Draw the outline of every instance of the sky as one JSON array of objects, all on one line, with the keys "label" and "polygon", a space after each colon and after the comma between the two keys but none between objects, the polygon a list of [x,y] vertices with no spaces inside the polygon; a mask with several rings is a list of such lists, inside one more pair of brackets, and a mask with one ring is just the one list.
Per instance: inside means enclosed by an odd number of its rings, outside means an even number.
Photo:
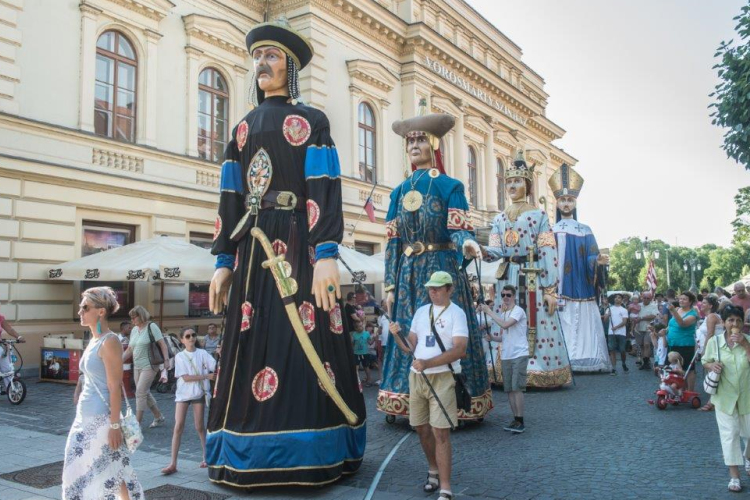
[{"label": "sky", "polygon": [[714,54],[721,41],[735,38],[733,20],[745,2],[741,0],[467,0],[471,5],[523,50],[522,61],[543,77],[549,96],[546,116],[567,131],[563,138],[554,142],[579,160],[575,168],[586,180],[578,202],[579,221],[591,226],[601,248],[612,247],[618,240],[632,236],[660,239],[672,245],[696,247],[710,242],[722,246],[730,245],[735,208],[733,198],[739,188],[750,184],[750,172],[728,158],[721,148],[723,131],[710,123],[709,96],[718,82]]}]

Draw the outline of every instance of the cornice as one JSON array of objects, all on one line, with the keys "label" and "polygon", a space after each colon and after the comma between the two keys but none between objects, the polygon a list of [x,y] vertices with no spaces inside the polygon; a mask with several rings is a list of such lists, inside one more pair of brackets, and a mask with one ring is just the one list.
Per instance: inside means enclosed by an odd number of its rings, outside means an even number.
[{"label": "cornice", "polygon": [[[101,4],[107,2],[120,6],[137,13],[149,19],[159,22],[175,7],[175,4],[168,0],[101,0],[97,3]],[[82,0],[81,5],[87,4],[96,6],[92,0]]]}]

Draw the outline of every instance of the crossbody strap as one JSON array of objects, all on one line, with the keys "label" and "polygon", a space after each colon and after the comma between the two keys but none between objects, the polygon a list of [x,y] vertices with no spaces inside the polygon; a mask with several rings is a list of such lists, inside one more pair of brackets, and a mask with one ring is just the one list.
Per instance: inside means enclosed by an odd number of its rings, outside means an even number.
[{"label": "crossbody strap", "polygon": [[[194,363],[193,358],[188,355],[185,351],[185,355],[191,365],[197,376],[200,376],[201,374]],[[204,394],[206,393],[205,386],[205,384],[203,384],[204,380],[199,380],[194,382],[200,383],[199,384]]]},{"label": "crossbody strap", "polygon": [[[94,380],[93,377],[89,377],[91,383],[95,389],[97,393],[105,404],[108,410],[111,412],[111,408],[109,402],[103,395],[98,386]],[[122,395],[125,401],[128,411],[132,413],[132,410],[125,391],[124,383],[121,383]],[[101,342],[105,342],[106,338],[112,335],[116,335],[112,331],[104,336]],[[79,363],[79,370],[86,378],[86,373],[82,366]]]},{"label": "crossbody strap", "polygon": [[[450,304],[444,308],[438,316],[438,318],[433,319],[433,305],[430,305],[429,314],[430,320],[431,330],[442,352],[446,352],[446,349],[440,336],[437,331],[435,327],[435,323],[440,317],[450,306]],[[455,373],[451,363],[447,364],[452,373]]]}]

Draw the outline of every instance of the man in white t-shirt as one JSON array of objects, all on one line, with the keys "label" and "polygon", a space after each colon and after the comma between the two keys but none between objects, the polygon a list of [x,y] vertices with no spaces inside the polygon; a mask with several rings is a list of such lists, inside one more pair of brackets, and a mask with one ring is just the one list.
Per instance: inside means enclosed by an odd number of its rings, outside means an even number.
[{"label": "man in white t-shirt", "polygon": [[605,314],[605,318],[609,320],[608,342],[608,346],[612,368],[612,375],[616,375],[616,353],[620,352],[623,370],[627,373],[628,369],[626,362],[626,347],[627,343],[626,328],[628,317],[628,311],[622,305],[623,299],[621,294],[614,294],[614,304],[607,308]]},{"label": "man in white t-shirt", "polygon": [[[421,307],[415,312],[407,340],[410,346],[416,346],[409,379],[409,391],[410,424],[416,429],[429,466],[428,477],[423,491],[432,493],[439,487],[441,493],[452,497],[450,482],[451,460],[450,427],[457,425],[457,404],[455,390],[455,381],[448,365],[457,373],[461,372],[460,360],[465,354],[468,341],[468,324],[465,312],[450,300],[453,284],[451,275],[443,271],[434,272],[425,286],[428,290],[431,303]],[[408,354],[411,347],[404,345],[398,333],[402,330],[397,322],[392,322],[390,328],[399,347]],[[450,418],[449,422],[431,392],[424,378],[429,381]],[[432,323],[445,348],[445,353],[440,347],[433,333]]]},{"label": "man in white t-shirt", "polygon": [[388,341],[389,334],[390,334],[389,330],[390,322],[386,314],[384,306],[384,301],[381,302],[381,307],[377,309],[378,313],[377,323],[379,328],[379,338],[380,342],[379,357],[382,363],[383,354]]},{"label": "man in white t-shirt", "polygon": [[480,310],[490,316],[495,323],[501,328],[500,335],[487,334],[487,340],[502,342],[501,359],[504,392],[508,394],[509,401],[514,418],[513,422],[503,428],[513,433],[521,433],[525,432],[524,417],[524,393],[526,389],[527,371],[529,356],[529,346],[527,338],[527,317],[525,311],[520,307],[516,305],[516,287],[509,284],[503,287],[501,291],[502,307],[497,315],[488,305],[480,306]]},{"label": "man in white t-shirt", "polygon": [[641,348],[641,353],[642,357],[640,370],[646,370],[651,369],[651,365],[650,361],[651,355],[651,344],[649,326],[651,322],[656,318],[659,313],[657,305],[653,301],[653,297],[652,292],[648,291],[641,294],[642,300],[641,308],[637,316],[638,321],[635,326],[635,338],[636,342]]}]

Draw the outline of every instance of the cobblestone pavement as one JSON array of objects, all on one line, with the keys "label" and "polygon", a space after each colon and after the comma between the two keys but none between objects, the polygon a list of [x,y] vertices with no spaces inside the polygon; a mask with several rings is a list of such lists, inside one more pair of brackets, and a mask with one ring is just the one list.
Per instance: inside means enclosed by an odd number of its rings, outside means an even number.
[{"label": "cobblestone pavement", "polygon": [[[454,457],[453,490],[458,499],[581,499],[604,498],[630,499],[741,498],[750,496],[750,489],[737,496],[726,492],[728,475],[722,459],[714,413],[697,412],[687,407],[671,407],[662,412],[646,403],[657,386],[657,379],[649,372],[636,371],[631,357],[629,374],[618,370],[618,375],[576,375],[577,386],[558,391],[530,392],[526,399],[526,434],[512,435],[501,430],[511,417],[504,393],[494,390],[495,407],[482,424],[472,424],[452,434]],[[168,462],[172,426],[145,430],[145,442],[134,458],[144,485],[178,484],[232,494],[236,498],[314,498],[363,499],[385,457],[403,436],[411,433],[404,418],[391,425],[375,409],[376,388],[365,389],[368,405],[368,442],[365,460],[359,473],[323,490],[266,490],[250,493],[211,486],[197,464],[201,458],[199,441],[190,427],[186,427],[181,450],[181,473],[164,479],[157,470]],[[71,401],[73,387],[28,380],[28,397],[22,405],[15,407],[0,399],[0,428],[4,428],[4,441],[15,449],[26,448],[26,443],[54,442],[44,454],[30,445],[26,454],[7,454],[0,473],[62,460],[62,447],[75,411]],[[416,435],[411,434],[387,466],[373,498],[378,500],[435,498],[420,491],[427,468]],[[54,487],[34,497],[26,490],[13,491],[13,484],[0,479],[0,499],[57,498]],[[174,404],[171,395],[154,394],[169,423],[173,421]],[[21,430],[8,433],[9,427]],[[748,487],[750,478],[743,474]]]}]

